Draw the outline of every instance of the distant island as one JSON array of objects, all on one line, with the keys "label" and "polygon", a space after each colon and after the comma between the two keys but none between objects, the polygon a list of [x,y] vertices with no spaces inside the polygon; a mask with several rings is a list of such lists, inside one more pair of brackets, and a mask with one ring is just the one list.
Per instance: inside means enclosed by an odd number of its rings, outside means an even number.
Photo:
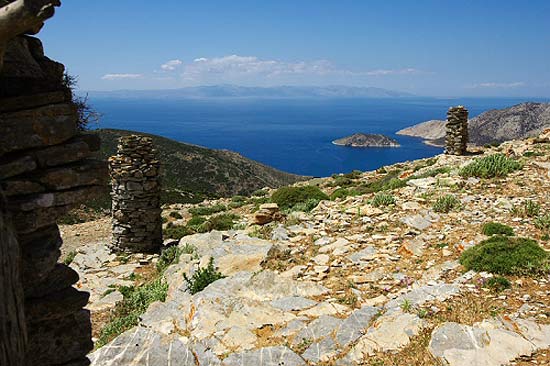
[{"label": "distant island", "polygon": [[342,146],[353,147],[399,147],[400,145],[397,141],[384,135],[380,134],[371,134],[357,133],[350,136],[344,137],[333,141],[332,143],[336,145]]}]

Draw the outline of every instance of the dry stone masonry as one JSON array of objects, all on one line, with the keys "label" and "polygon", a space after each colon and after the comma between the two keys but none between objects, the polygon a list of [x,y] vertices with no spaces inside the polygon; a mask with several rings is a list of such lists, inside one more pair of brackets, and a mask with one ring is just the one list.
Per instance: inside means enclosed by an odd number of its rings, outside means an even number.
[{"label": "dry stone masonry", "polygon": [[156,158],[151,138],[136,135],[121,136],[118,147],[117,155],[110,157],[109,161],[112,189],[112,232],[113,236],[112,243],[115,250],[129,252],[157,252],[162,244],[162,226],[160,202],[160,163]]},{"label": "dry stone masonry", "polygon": [[[0,74],[0,195],[5,196],[0,219],[1,256],[0,285],[1,290],[0,323],[6,324],[4,316],[8,311],[8,318],[19,320],[7,329],[0,324],[1,348],[0,365],[39,365],[43,366],[66,365],[76,366],[89,364],[86,354],[92,349],[90,314],[85,308],[89,295],[72,287],[78,280],[78,274],[66,265],[58,263],[62,241],[57,223],[60,217],[76,206],[93,198],[106,188],[107,169],[105,164],[94,159],[94,152],[99,149],[99,140],[96,135],[84,134],[77,129],[78,114],[69,88],[64,81],[64,66],[47,58],[44,54],[41,42],[35,37],[19,36],[8,42]],[[8,349],[20,349],[23,357],[6,352],[6,343]]]},{"label": "dry stone masonry", "polygon": [[468,134],[468,111],[464,106],[450,107],[447,113],[446,134],[445,153],[451,155],[464,155],[467,150],[467,145],[469,137]]}]

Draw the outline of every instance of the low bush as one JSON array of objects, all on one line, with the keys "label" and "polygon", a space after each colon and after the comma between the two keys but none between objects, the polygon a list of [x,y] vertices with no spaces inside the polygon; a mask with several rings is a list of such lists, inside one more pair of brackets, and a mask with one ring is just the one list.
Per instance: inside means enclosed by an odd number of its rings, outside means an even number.
[{"label": "low bush", "polygon": [[494,222],[490,222],[483,225],[482,232],[483,234],[488,236],[497,235],[513,236],[514,235],[514,231],[512,227],[502,224]]},{"label": "low bush", "polygon": [[67,254],[63,260],[63,263],[68,266],[69,265],[72,263],[77,254],[77,252],[76,251],[72,251],[68,253]]},{"label": "low bush", "polygon": [[183,217],[180,213],[176,211],[173,211],[169,213],[169,216],[175,219],[182,219]]},{"label": "low bush", "polygon": [[161,273],[171,264],[178,263],[180,254],[181,254],[181,249],[177,246],[173,246],[163,249],[161,253],[156,266],[158,272]]},{"label": "low bush", "polygon": [[189,209],[189,213],[190,213],[194,216],[201,216],[210,215],[228,210],[226,206],[221,204],[215,204],[217,205],[209,206],[202,206],[196,207]]},{"label": "low bush", "polygon": [[535,220],[534,224],[536,225],[534,226],[541,230],[550,230],[550,213],[546,213],[548,214],[538,216]]},{"label": "low bush", "polygon": [[330,200],[335,200],[339,198],[345,198],[351,196],[355,196],[360,194],[360,192],[354,189],[350,188],[337,188],[330,196]]},{"label": "low bush", "polygon": [[496,277],[492,277],[487,281],[486,286],[487,287],[494,290],[494,291],[499,292],[503,291],[503,290],[511,288],[511,284],[509,280],[504,277],[500,276],[494,276]]},{"label": "low bush", "polygon": [[374,197],[371,202],[372,205],[376,207],[384,206],[388,206],[394,204],[395,204],[395,198],[391,195],[384,193],[377,193]]},{"label": "low bush", "polygon": [[123,300],[117,304],[110,319],[110,321],[100,332],[99,338],[95,347],[100,347],[106,344],[120,334],[138,324],[139,318],[147,309],[150,304],[156,301],[165,301],[168,289],[168,285],[161,277],[151,282],[138,287],[132,286],[123,286],[118,289],[123,294]]},{"label": "low bush", "polygon": [[328,200],[329,198],[326,194],[317,187],[313,186],[303,186],[301,187],[286,187],[280,188],[274,192],[271,198],[273,202],[277,203],[281,209],[291,209],[298,204],[303,204],[307,202],[310,202],[309,206],[311,206],[313,201],[317,201],[314,208],[318,202],[322,200]]},{"label": "low bush", "polygon": [[433,210],[436,212],[445,213],[447,213],[455,209],[457,209],[461,206],[461,202],[455,196],[448,194],[448,195],[441,197],[439,197],[436,201],[433,206]]},{"label": "low bush", "polygon": [[267,190],[262,189],[258,189],[252,193],[252,196],[259,197],[263,197],[267,195],[268,194]]},{"label": "low bush", "polygon": [[548,256],[544,249],[539,246],[536,241],[529,239],[504,236],[494,236],[464,251],[461,256],[460,262],[467,270],[484,271],[502,275],[527,274],[533,275],[539,273],[547,266]]},{"label": "low bush", "polygon": [[509,158],[502,154],[496,154],[476,159],[473,162],[461,169],[460,175],[464,177],[473,177],[486,178],[503,177],[514,171],[522,169],[522,164],[515,160]]},{"label": "low bush", "polygon": [[227,213],[216,215],[211,217],[199,226],[198,225],[197,232],[202,233],[208,232],[214,230],[223,231],[232,229],[235,221],[239,219],[238,215]]},{"label": "low bush", "polygon": [[201,291],[209,285],[217,280],[226,277],[216,270],[213,258],[211,257],[207,266],[203,268],[198,268],[196,272],[195,272],[190,279],[184,272],[183,276],[186,282],[187,282],[188,288],[191,294],[195,294]]}]

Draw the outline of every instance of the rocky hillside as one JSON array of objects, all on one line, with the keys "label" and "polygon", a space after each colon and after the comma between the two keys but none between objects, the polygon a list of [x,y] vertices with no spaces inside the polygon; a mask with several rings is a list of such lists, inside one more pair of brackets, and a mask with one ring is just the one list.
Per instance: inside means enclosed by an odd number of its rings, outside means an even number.
[{"label": "rocky hillside", "polygon": [[380,134],[372,134],[356,133],[356,134],[335,140],[331,143],[341,146],[354,147],[400,147],[399,143],[395,140],[384,135]]},{"label": "rocky hillside", "polygon": [[[538,135],[544,129],[550,127],[550,103],[536,103],[526,102],[508,108],[497,110],[490,110],[470,119],[469,126],[470,142],[474,144],[481,145],[493,143],[498,143],[514,139],[520,139]],[[430,143],[442,146],[444,143],[445,129],[444,125],[445,121],[434,120],[415,125],[397,132],[397,134],[420,137],[426,140]]]},{"label": "rocky hillside", "polygon": [[[283,172],[246,158],[237,153],[226,150],[215,150],[189,144],[182,143],[158,136],[138,133],[153,137],[153,143],[158,152],[160,160],[163,164],[163,180],[164,188],[171,192],[167,200],[178,202],[198,202],[206,198],[230,196],[241,194],[250,194],[254,191],[266,187],[277,187],[293,183],[306,178]],[[94,130],[101,138],[101,154],[104,159],[115,154],[118,138],[135,132],[122,130],[106,129]]]},{"label": "rocky hillside", "polygon": [[[550,365],[550,197],[550,130],[542,138],[504,143],[498,147],[481,148],[472,156],[440,156],[384,167],[372,172],[357,172],[315,180],[255,196],[165,207],[167,248],[161,256],[115,256],[106,249],[107,238],[94,237],[94,243],[81,247],[70,265],[81,274],[81,288],[90,290],[97,350],[90,355],[93,366],[142,364],[221,365],[310,365],[449,366]],[[65,241],[89,230],[90,225],[107,225],[107,221],[63,228]]]}]

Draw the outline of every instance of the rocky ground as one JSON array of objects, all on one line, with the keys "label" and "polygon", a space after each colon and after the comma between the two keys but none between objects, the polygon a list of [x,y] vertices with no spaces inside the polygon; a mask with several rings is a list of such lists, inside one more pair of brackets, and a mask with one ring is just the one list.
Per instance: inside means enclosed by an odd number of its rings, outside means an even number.
[{"label": "rocky ground", "polygon": [[[550,278],[547,273],[534,276],[506,276],[512,288],[497,291],[486,286],[493,274],[465,270],[458,261],[462,252],[487,238],[481,231],[483,224],[492,221],[508,225],[520,236],[535,239],[546,251],[550,251],[548,229],[535,224],[538,217],[550,211],[550,142],[530,140],[509,142],[482,152],[488,154],[497,150],[524,162],[523,168],[501,179],[462,178],[457,171],[477,156],[444,156],[399,164],[378,171],[358,174],[352,180],[352,185],[375,180],[397,170],[401,178],[420,177],[386,193],[393,195],[394,203],[377,207],[372,204],[373,193],[321,201],[312,211],[287,213],[280,221],[261,226],[256,224],[258,204],[248,203],[231,211],[241,216],[236,230],[189,235],[168,244],[180,247],[179,260],[162,272],[169,289],[165,301],[152,303],[139,319],[139,323],[90,355],[93,365],[373,365],[550,365]],[[66,239],[80,232],[80,227],[93,228],[99,234],[89,233],[71,264],[81,275],[80,287],[91,291],[90,308],[94,316],[95,335],[107,320],[109,312],[123,297],[118,287],[143,283],[156,265],[159,256],[117,256],[108,252],[105,233],[109,221],[103,221],[61,227]],[[224,276],[193,296],[184,277],[206,267],[210,257]],[[169,220],[183,224],[190,218],[189,205],[166,206],[164,214]],[[434,212],[434,201],[450,193],[461,202],[451,212]],[[339,176],[311,181],[330,195],[338,188]],[[536,216],[525,213],[526,201],[538,205]],[[208,204],[230,203],[227,199]]]}]

